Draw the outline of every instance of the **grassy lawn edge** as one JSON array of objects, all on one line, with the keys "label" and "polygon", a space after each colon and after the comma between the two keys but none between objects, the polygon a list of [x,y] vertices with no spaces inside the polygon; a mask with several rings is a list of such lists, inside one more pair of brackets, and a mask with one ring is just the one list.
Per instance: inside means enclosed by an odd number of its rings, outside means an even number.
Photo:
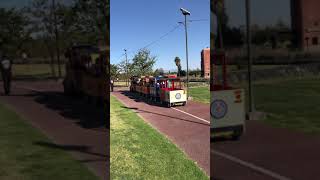
[{"label": "grassy lawn edge", "polygon": [[[125,178],[130,179],[199,179],[210,179],[201,168],[196,165],[196,162],[192,161],[180,148],[169,140],[169,138],[164,135],[138,115],[130,109],[125,109],[125,104],[112,95],[110,96],[111,108],[110,149],[110,170],[112,179],[121,179]],[[130,138],[124,138],[130,136]],[[122,155],[120,157],[120,151]],[[125,158],[122,157],[124,154]]]},{"label": "grassy lawn edge", "polygon": [[1,167],[7,167],[5,168],[0,168],[0,179],[14,180],[18,179],[31,180],[45,179],[50,180],[60,179],[77,180],[85,180],[98,179],[98,177],[80,162],[74,159],[70,154],[59,148],[52,148],[55,144],[42,132],[26,121],[26,118],[22,117],[15,112],[13,110],[10,106],[0,101],[0,114],[1,118],[0,125],[1,130],[0,133],[0,163]]}]

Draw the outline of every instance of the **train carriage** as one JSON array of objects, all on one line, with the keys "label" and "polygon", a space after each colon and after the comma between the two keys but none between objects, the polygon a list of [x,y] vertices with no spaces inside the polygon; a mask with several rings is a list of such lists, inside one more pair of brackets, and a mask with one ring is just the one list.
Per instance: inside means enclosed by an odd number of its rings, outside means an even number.
[{"label": "train carriage", "polygon": [[142,95],[142,92],[143,80],[144,77],[142,77],[140,81],[138,83],[136,87],[136,92],[141,95]]},{"label": "train carriage", "polygon": [[158,101],[160,98],[160,85],[164,80],[160,78],[163,78],[163,76],[157,76],[155,77],[152,79],[151,78],[150,89],[150,98],[155,101]]},{"label": "train carriage", "polygon": [[142,95],[146,97],[150,97],[150,86],[151,82],[150,82],[153,77],[151,76],[147,76],[143,78],[142,83],[141,91]]},{"label": "train carriage", "polygon": [[132,92],[137,92],[137,87],[140,81],[140,78],[137,76],[133,76],[132,78],[131,76],[130,90]]}]

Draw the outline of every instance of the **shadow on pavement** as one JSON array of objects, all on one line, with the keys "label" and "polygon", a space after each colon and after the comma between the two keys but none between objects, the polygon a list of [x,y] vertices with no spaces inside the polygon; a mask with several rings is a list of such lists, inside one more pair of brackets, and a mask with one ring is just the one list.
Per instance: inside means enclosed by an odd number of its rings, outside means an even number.
[{"label": "shadow on pavement", "polygon": [[[18,93],[12,92],[9,96],[14,97],[12,96],[19,97],[27,97],[31,98],[36,102],[45,106],[45,107],[58,112],[62,116],[68,120],[71,120],[82,127],[98,131],[106,131],[106,128],[110,129],[109,119],[107,115],[109,108],[109,103],[102,103],[98,105],[92,102],[88,102],[81,97],[77,97],[67,96],[62,92],[56,92],[52,91],[42,92],[31,91],[30,93]],[[0,96],[5,96],[5,94],[1,91]]]},{"label": "shadow on pavement", "polygon": [[46,107],[59,112],[59,114],[68,119],[73,119],[78,124],[84,128],[94,128],[105,127],[109,128],[109,123],[107,123],[108,118],[105,109],[109,109],[109,105],[107,103],[98,105],[89,102],[80,97],[74,97],[66,96],[62,93],[58,92],[46,92],[44,93],[37,93],[37,96],[35,96],[34,100],[39,103],[45,105]]},{"label": "shadow on pavement", "polygon": [[143,97],[135,93],[129,91],[121,90],[119,92],[124,95],[128,97],[136,102],[143,102],[148,104],[149,105],[161,107],[167,107],[165,106],[164,106],[158,102],[155,102],[146,97]]},{"label": "shadow on pavement", "polygon": [[209,124],[200,122],[193,121],[184,119],[177,117],[167,115],[154,112],[144,110],[137,108],[132,107],[120,106],[123,108],[134,110],[138,112],[145,113],[150,113],[152,114],[166,117],[178,120],[186,121],[186,122],[199,124],[209,126]]},{"label": "shadow on pavement", "polygon": [[[97,131],[101,130],[97,128],[105,127],[109,129],[110,127],[108,120],[107,114],[109,109],[109,104],[107,103],[102,104],[98,105],[92,102],[88,102],[81,97],[75,97],[67,96],[61,92],[39,92],[33,91],[29,93],[21,93],[11,92],[8,97],[27,97],[31,98],[36,102],[42,104],[51,110],[58,111],[59,114],[69,120],[73,120],[83,128],[89,128]],[[1,89],[0,96],[6,96]],[[106,131],[104,129],[100,131]]]},{"label": "shadow on pavement", "polygon": [[240,141],[236,139],[232,139],[232,137],[227,137],[229,136],[225,137],[219,137],[211,138],[210,141],[212,143],[218,144],[219,143],[231,142],[235,142]]}]

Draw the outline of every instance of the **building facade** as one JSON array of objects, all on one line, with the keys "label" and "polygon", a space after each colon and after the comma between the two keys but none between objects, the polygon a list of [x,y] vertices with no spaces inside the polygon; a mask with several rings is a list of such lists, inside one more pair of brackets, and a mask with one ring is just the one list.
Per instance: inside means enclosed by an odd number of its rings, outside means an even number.
[{"label": "building facade", "polygon": [[319,11],[320,5],[320,1],[318,0],[291,0],[291,9],[292,23],[292,27],[294,35],[294,44],[298,47],[306,51],[320,51],[320,9]]},{"label": "building facade", "polygon": [[201,76],[205,78],[210,78],[210,48],[206,48],[201,51]]}]

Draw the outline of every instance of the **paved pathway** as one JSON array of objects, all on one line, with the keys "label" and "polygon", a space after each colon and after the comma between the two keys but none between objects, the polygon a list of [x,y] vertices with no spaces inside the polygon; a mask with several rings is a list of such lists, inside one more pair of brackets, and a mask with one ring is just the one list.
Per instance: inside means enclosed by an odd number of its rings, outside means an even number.
[{"label": "paved pathway", "polygon": [[238,141],[216,141],[211,144],[211,163],[214,165],[212,170],[214,175],[217,180],[226,180],[230,179],[235,180],[246,179],[251,180],[260,179],[297,180],[320,179],[319,163],[320,157],[320,136],[310,135],[282,128],[274,128],[262,122],[256,121],[247,121],[247,130],[245,135]]}]

